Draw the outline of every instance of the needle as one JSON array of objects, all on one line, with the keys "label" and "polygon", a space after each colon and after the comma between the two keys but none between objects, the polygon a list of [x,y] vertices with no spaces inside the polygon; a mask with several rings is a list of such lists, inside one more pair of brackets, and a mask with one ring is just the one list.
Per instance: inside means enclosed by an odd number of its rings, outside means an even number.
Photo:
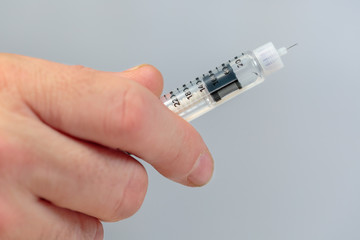
[{"label": "needle", "polygon": [[287,50],[288,50],[298,45],[298,43],[296,43],[287,48]]}]

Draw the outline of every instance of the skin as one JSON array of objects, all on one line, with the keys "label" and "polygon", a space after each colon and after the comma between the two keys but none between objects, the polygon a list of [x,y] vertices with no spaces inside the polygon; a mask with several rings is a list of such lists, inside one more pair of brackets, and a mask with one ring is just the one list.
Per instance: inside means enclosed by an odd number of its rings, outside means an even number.
[{"label": "skin", "polygon": [[125,152],[132,153],[150,164],[165,177],[188,186],[202,186],[210,180],[213,170],[213,160],[202,138],[191,125],[165,107],[159,99],[163,85],[161,73],[151,65],[142,65],[123,72],[103,72],[80,66],[70,66],[33,58],[10,54],[0,54],[0,239],[103,239],[103,229],[100,221],[116,221],[132,216],[140,207],[146,194],[148,179],[144,167],[136,160]]}]

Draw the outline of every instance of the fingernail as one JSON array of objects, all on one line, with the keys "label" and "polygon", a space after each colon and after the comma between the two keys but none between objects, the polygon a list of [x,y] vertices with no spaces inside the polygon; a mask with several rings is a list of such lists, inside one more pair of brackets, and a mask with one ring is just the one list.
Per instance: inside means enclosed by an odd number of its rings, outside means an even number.
[{"label": "fingernail", "polygon": [[211,178],[213,170],[213,160],[209,153],[202,153],[198,158],[195,164],[188,177],[187,176],[188,181],[194,185],[195,186],[202,186],[209,182]]},{"label": "fingernail", "polygon": [[148,65],[149,64],[141,64],[139,65],[134,67],[127,70],[128,71],[133,71]]}]

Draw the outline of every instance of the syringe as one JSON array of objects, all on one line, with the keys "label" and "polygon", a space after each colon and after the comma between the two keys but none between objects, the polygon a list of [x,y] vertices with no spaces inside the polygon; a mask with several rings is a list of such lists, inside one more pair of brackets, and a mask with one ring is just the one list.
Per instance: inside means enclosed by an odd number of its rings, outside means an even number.
[{"label": "syringe", "polygon": [[284,67],[281,56],[286,54],[288,49],[297,45],[297,43],[287,48],[283,47],[277,50],[271,42],[270,42],[252,51],[245,52],[229,61],[201,76],[185,84],[173,91],[162,96],[161,99],[168,108],[186,120],[190,121],[200,116],[237,95],[255,86],[264,81],[264,77]]}]

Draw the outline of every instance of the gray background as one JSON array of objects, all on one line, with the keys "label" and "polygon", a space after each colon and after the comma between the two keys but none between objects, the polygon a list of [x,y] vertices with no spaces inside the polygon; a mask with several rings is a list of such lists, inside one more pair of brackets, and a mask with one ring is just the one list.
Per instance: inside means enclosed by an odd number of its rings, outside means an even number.
[{"label": "gray background", "polygon": [[278,47],[299,43],[284,59],[286,67],[281,71],[271,76],[262,84],[198,119],[192,122],[207,143],[216,161],[216,168],[213,179],[206,187],[193,189],[184,187],[165,179],[147,165],[150,181],[147,197],[140,211],[131,218],[117,223],[105,224],[105,239],[263,239],[267,240],[310,239],[360,239],[360,109],[359,45],[360,41],[360,2],[356,0],[329,1],[313,0],[292,1],[278,0],[227,1],[195,0],[171,1],[167,0],[113,1],[30,1],[2,0],[0,4],[0,51],[16,53],[71,64],[80,64],[102,70],[119,71],[141,63],[151,63],[161,70],[165,79],[165,91],[170,90],[245,50],[252,49],[271,40]]}]

